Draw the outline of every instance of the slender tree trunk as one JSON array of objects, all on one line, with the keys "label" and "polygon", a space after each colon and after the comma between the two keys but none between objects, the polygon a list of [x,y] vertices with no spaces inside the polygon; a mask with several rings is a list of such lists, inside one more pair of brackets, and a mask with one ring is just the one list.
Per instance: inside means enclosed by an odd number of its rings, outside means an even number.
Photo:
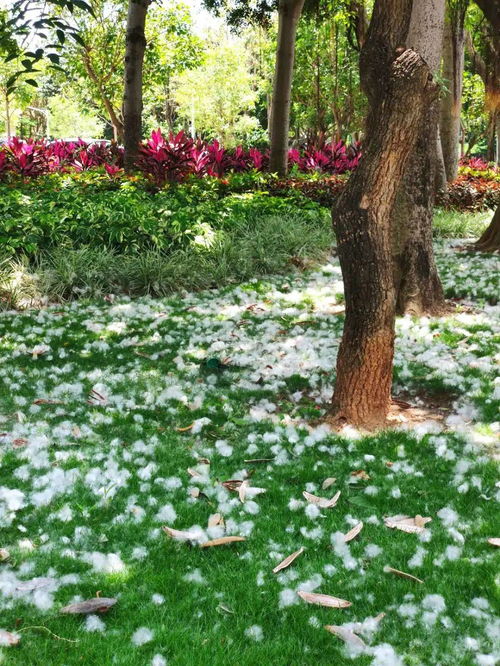
[{"label": "slender tree trunk", "polygon": [[436,170],[434,182],[435,184],[435,193],[440,192],[446,192],[447,188],[447,182],[441,138],[438,126],[437,138],[436,155]]},{"label": "slender tree trunk", "polygon": [[123,143],[123,123],[115,109],[109,97],[107,96],[102,83],[96,73],[90,59],[90,56],[84,49],[83,54],[83,61],[85,69],[90,79],[94,82],[96,86],[103,105],[108,115],[113,131],[113,139],[118,143]]},{"label": "slender tree trunk", "polygon": [[500,206],[498,206],[490,224],[482,235],[474,245],[474,249],[483,252],[500,252]]},{"label": "slender tree trunk", "polygon": [[5,103],[6,125],[6,131],[7,139],[11,140],[11,130],[10,109],[10,102],[8,93],[6,91],[5,96]]},{"label": "slender tree trunk", "polygon": [[495,162],[497,159],[497,149],[496,145],[497,141],[497,126],[499,122],[500,114],[495,111],[497,110],[491,110],[489,114],[488,120],[487,131],[487,160],[490,162]]},{"label": "slender tree trunk", "polygon": [[443,47],[443,69],[442,73],[447,89],[441,98],[440,117],[440,132],[444,163],[448,182],[455,180],[458,174],[459,148],[463,72],[464,67],[465,34],[464,25],[467,2],[461,2],[449,9],[445,24]]},{"label": "slender tree trunk", "polygon": [[392,211],[408,162],[419,134],[425,109],[431,104],[437,93],[429,68],[419,54],[401,47],[407,34],[412,4],[411,0],[376,0],[369,29],[360,60],[361,80],[370,104],[363,159],[336,203],[332,212],[345,291],[346,313],[343,335],[337,359],[337,376],[331,411],[330,421],[337,424],[347,422],[370,428],[382,425],[385,421],[390,401],[394,347],[394,324],[397,292],[393,274]]},{"label": "slender tree trunk", "polygon": [[[436,177],[439,103],[436,98],[427,107],[423,116],[420,129],[393,212],[393,233],[394,275],[397,291],[397,313],[428,314],[434,315],[441,313],[447,308],[435,261],[432,240],[432,225]],[[406,44],[420,53],[433,73],[438,71],[441,58],[441,48],[443,35],[445,0],[421,0],[414,2]]]},{"label": "slender tree trunk", "polygon": [[126,40],[124,93],[123,102],[124,134],[124,166],[127,171],[131,171],[134,166],[139,144],[142,138],[142,111],[143,105],[142,98],[143,64],[146,45],[145,26],[149,0],[129,0],[128,10]]},{"label": "slender tree trunk", "polygon": [[297,24],[303,8],[304,0],[279,0],[278,16],[279,20],[276,59],[272,100],[270,134],[271,145],[269,170],[280,175],[286,175],[288,164],[288,148],[291,94],[292,84],[296,34]]}]

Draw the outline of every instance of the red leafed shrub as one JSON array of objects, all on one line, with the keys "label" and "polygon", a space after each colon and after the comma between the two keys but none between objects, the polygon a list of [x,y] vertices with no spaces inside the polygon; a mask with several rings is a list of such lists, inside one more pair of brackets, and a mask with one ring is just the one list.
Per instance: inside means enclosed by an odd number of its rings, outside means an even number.
[{"label": "red leafed shrub", "polygon": [[[168,182],[180,182],[192,174],[200,176],[208,175],[223,179],[230,173],[253,171],[266,171],[269,163],[269,151],[262,152],[256,148],[245,149],[241,146],[228,150],[216,140],[211,142],[195,141],[183,132],[166,136],[160,129],[153,131],[149,140],[140,145],[136,167],[159,187]],[[89,144],[81,140],[71,142],[62,140],[48,142],[44,140],[23,140],[15,137],[0,148],[0,178],[8,173],[17,174],[25,178],[38,176],[48,172],[85,171],[103,166],[109,175],[115,177],[123,165],[123,149],[116,145],[105,142],[96,142]],[[315,172],[336,175],[356,168],[361,154],[359,145],[347,145],[343,142],[333,143],[320,138],[315,142],[310,142],[302,149],[294,148],[289,151],[289,164],[302,172]]]},{"label": "red leafed shrub", "polygon": [[151,137],[146,143],[141,145],[137,164],[146,176],[151,178],[159,186],[164,185],[166,181],[175,182],[181,181],[188,175],[194,172],[195,163],[193,153],[195,146],[194,141],[182,131],[175,135],[171,133],[166,139],[160,129],[152,132]]}]

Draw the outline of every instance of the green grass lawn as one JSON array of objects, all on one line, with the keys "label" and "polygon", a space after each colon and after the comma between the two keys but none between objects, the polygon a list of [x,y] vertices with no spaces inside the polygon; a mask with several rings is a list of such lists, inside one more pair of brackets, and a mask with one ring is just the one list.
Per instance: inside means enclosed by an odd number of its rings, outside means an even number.
[{"label": "green grass lawn", "polygon": [[[438,258],[447,295],[477,306],[437,320],[403,318],[398,321],[394,392],[405,389],[431,399],[445,395],[452,408],[443,422],[430,419],[411,428],[364,437],[352,429],[336,436],[320,423],[333,388],[335,360],[342,327],[340,270],[336,260],[312,272],[251,281],[241,285],[165,299],[78,301],[33,312],[0,314],[0,546],[10,554],[0,565],[0,628],[19,634],[17,647],[0,647],[0,664],[72,666],[76,664],[219,666],[350,664],[389,666],[496,664],[500,631],[497,594],[498,552],[486,540],[500,536],[497,469],[490,455],[499,431],[498,344],[499,340],[498,259],[456,253],[443,243],[438,246]],[[61,606],[97,595],[118,599],[107,615],[89,617],[60,615]],[[432,517],[420,534],[386,528],[384,517],[400,515]],[[322,627],[358,623],[366,647],[355,650]],[[349,608],[335,609],[309,605],[296,594],[299,590],[332,595],[352,602]],[[341,492],[336,507],[321,509],[303,499],[303,490],[326,498]],[[225,535],[244,536],[246,541],[203,549],[199,544]],[[304,551],[287,570],[271,573],[277,563],[303,546]],[[191,532],[190,541],[174,540],[161,530],[164,525]],[[228,480],[248,481],[241,497],[221,484]],[[361,520],[361,533],[347,545],[342,536]],[[385,565],[414,575],[422,584],[384,571]],[[382,622],[365,621],[385,612]],[[325,478],[336,480],[323,490]]]}]

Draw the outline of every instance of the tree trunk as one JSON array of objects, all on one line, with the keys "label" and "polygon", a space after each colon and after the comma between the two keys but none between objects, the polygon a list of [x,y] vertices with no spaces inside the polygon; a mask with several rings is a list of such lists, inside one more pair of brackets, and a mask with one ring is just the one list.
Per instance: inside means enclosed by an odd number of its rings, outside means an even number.
[{"label": "tree trunk", "polygon": [[441,138],[438,126],[437,138],[436,155],[436,170],[434,182],[434,187],[435,193],[440,192],[446,192],[447,188],[447,182]]},{"label": "tree trunk", "polygon": [[[371,94],[371,113],[370,134],[360,166],[352,175],[332,212],[338,244],[338,252],[344,281],[346,308],[344,330],[337,361],[337,376],[332,405],[331,420],[335,423],[347,422],[370,429],[385,423],[391,395],[396,293],[393,277],[391,212],[408,161],[418,136],[424,111],[437,92],[427,65],[417,53],[408,49],[402,52],[380,79],[385,84],[379,89],[378,98]],[[388,48],[380,57],[387,61],[391,53]]]},{"label": "tree trunk", "polygon": [[492,219],[491,223],[473,247],[477,250],[483,252],[500,252],[500,206],[498,206]]},{"label": "tree trunk", "polygon": [[462,2],[450,9],[445,24],[443,47],[443,69],[442,73],[447,89],[441,98],[440,119],[440,132],[444,163],[448,182],[455,180],[458,174],[459,148],[462,88],[464,64],[465,34],[464,25],[467,3]]},{"label": "tree trunk", "polygon": [[[442,313],[447,308],[435,261],[432,240],[432,225],[436,177],[439,104],[437,99],[431,102],[423,115],[420,129],[393,212],[393,233],[394,277],[397,290],[397,313],[426,314],[434,315]],[[443,35],[445,0],[421,0],[414,2],[406,44],[420,53],[433,73],[439,70]]]},{"label": "tree trunk", "polygon": [[498,156],[497,153],[497,127],[500,121],[500,114],[495,110],[491,110],[488,117],[487,134],[487,160],[490,162],[495,162]]},{"label": "tree trunk", "polygon": [[10,104],[9,95],[6,91],[5,96],[5,103],[6,125],[6,131],[7,139],[10,140],[11,138],[11,130],[10,109]]},{"label": "tree trunk", "polygon": [[142,111],[143,105],[142,98],[143,64],[146,45],[145,26],[149,0],[129,0],[127,22],[125,64],[125,73],[123,107],[124,129],[124,168],[129,172],[133,169],[138,150],[139,144],[142,138]]},{"label": "tree trunk", "polygon": [[278,16],[279,20],[276,59],[273,88],[271,113],[270,138],[271,145],[269,170],[282,176],[287,174],[288,160],[288,142],[290,115],[290,107],[296,34],[297,24],[301,14],[304,0],[279,0]]},{"label": "tree trunk", "polygon": [[92,64],[89,53],[85,50],[83,50],[83,61],[85,69],[89,77],[95,84],[99,93],[99,95],[108,115],[113,131],[113,139],[118,143],[123,143],[123,123],[115,109],[109,97],[107,96],[103,86]]}]

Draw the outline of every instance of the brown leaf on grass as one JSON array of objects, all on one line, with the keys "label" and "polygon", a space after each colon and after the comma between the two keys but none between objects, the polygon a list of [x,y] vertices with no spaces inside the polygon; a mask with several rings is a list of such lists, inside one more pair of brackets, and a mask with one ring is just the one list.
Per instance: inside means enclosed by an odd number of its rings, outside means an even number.
[{"label": "brown leaf on grass", "polygon": [[191,541],[196,539],[197,535],[192,532],[183,530],[178,530],[171,528],[167,526],[163,526],[162,528],[165,533],[171,537],[177,540],[184,541]]},{"label": "brown leaf on grass", "polygon": [[363,648],[367,646],[362,639],[350,630],[342,626],[332,625],[325,625],[324,627],[326,630],[342,639],[346,643],[348,643],[354,646],[358,646]]},{"label": "brown leaf on grass", "polygon": [[69,605],[60,609],[60,613],[69,614],[87,614],[102,613],[106,612],[118,602],[116,598],[97,597],[92,599]]},{"label": "brown leaf on grass", "polygon": [[8,647],[17,645],[20,640],[20,636],[17,634],[1,629],[0,630],[0,646],[4,646]]},{"label": "brown leaf on grass", "polygon": [[282,570],[286,568],[292,564],[294,560],[302,554],[304,550],[304,547],[302,547],[287,557],[275,567],[272,571],[273,573],[277,573]]},{"label": "brown leaf on grass", "polygon": [[189,490],[189,492],[190,496],[196,499],[199,498],[201,493],[200,492],[199,488],[195,487],[194,487]]},{"label": "brown leaf on grass", "polygon": [[235,479],[231,479],[226,481],[221,482],[221,485],[227,489],[228,490],[236,492],[239,488],[243,482],[243,480]]},{"label": "brown leaf on grass", "polygon": [[32,404],[37,405],[59,405],[64,404],[63,401],[59,400],[45,399],[41,398],[39,399],[35,399]]},{"label": "brown leaf on grass", "polygon": [[180,427],[174,429],[178,432],[186,432],[192,429],[194,425],[194,423],[191,424],[185,427]]},{"label": "brown leaf on grass", "polygon": [[227,536],[211,540],[201,544],[201,548],[205,548],[230,544],[232,543],[245,541],[246,539],[245,537],[237,536]]},{"label": "brown leaf on grass", "polygon": [[201,474],[196,470],[192,468],[187,468],[187,471],[190,476],[194,478],[202,477],[202,474]]},{"label": "brown leaf on grass", "polygon": [[430,517],[423,517],[417,514],[414,518],[408,516],[400,515],[385,518],[384,521],[385,526],[392,529],[397,529],[409,533],[422,533],[426,524],[432,520]]},{"label": "brown leaf on grass", "polygon": [[322,486],[321,486],[323,490],[325,490],[332,486],[336,481],[336,478],[332,477],[328,477],[323,481]]},{"label": "brown leaf on grass", "polygon": [[7,549],[1,548],[0,549],[0,562],[6,561],[10,557],[10,553]]},{"label": "brown leaf on grass", "polygon": [[223,526],[224,525],[224,521],[223,516],[219,513],[215,513],[210,516],[208,520],[208,527],[218,526],[219,525]]},{"label": "brown leaf on grass", "polygon": [[14,448],[20,448],[25,446],[28,444],[28,440],[27,440],[23,438],[17,438],[12,441]]},{"label": "brown leaf on grass", "polygon": [[273,458],[257,458],[255,459],[248,459],[244,460],[244,462],[249,464],[260,463],[271,462],[275,459]]},{"label": "brown leaf on grass", "polygon": [[488,541],[489,544],[496,547],[500,547],[500,538],[489,538]]},{"label": "brown leaf on grass", "polygon": [[45,587],[50,584],[54,582],[54,578],[42,577],[37,577],[27,581],[21,581],[17,584],[16,589],[22,591],[33,591]]},{"label": "brown leaf on grass", "polygon": [[364,480],[368,480],[371,478],[365,470],[360,469],[355,471],[351,472],[350,476],[359,479]]},{"label": "brown leaf on grass", "polygon": [[363,523],[361,520],[359,523],[354,526],[351,530],[344,535],[344,539],[345,543],[347,543],[354,539],[361,531],[363,527]]},{"label": "brown leaf on grass", "polygon": [[323,498],[319,497],[305,491],[303,493],[304,498],[309,502],[318,506],[321,508],[331,508],[335,507],[341,494],[341,491],[338,491],[331,499]]},{"label": "brown leaf on grass", "polygon": [[384,572],[389,573],[391,573],[400,577],[422,584],[424,581],[410,574],[393,568],[389,566],[384,566]]},{"label": "brown leaf on grass", "polygon": [[240,485],[238,489],[238,493],[240,502],[243,503],[245,502],[246,492],[246,490],[249,484],[249,480],[244,480]]},{"label": "brown leaf on grass", "polygon": [[329,595],[312,593],[303,591],[298,591],[298,596],[302,599],[308,603],[322,606],[326,607],[337,608],[346,608],[352,606],[351,602],[335,597]]}]

